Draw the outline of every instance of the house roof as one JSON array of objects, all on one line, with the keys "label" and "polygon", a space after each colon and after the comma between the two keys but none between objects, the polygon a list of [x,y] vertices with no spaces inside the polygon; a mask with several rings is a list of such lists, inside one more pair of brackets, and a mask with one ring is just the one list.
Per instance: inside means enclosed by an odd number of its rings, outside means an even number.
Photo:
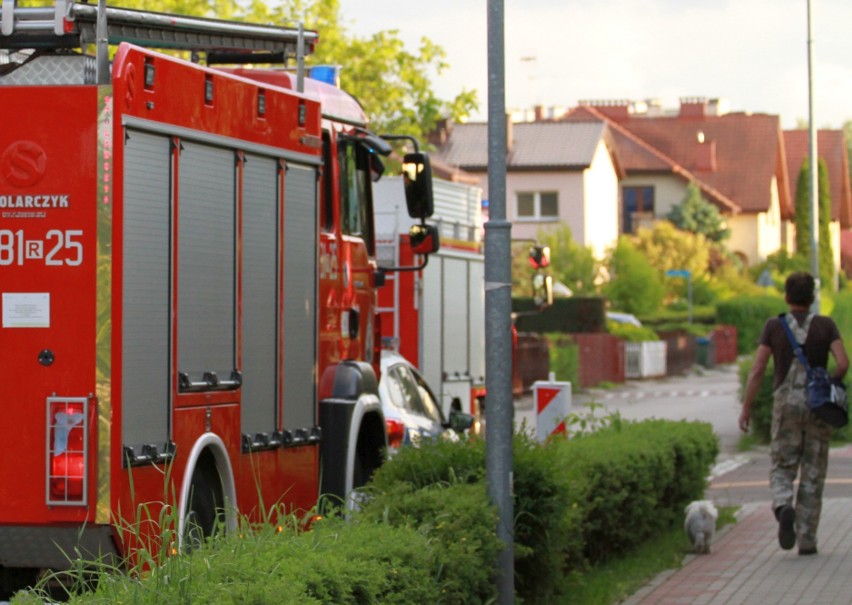
[{"label": "house roof", "polygon": [[712,185],[702,179],[670,157],[645,141],[623,126],[620,122],[612,120],[607,116],[593,107],[581,105],[568,113],[563,119],[570,121],[603,121],[608,123],[622,168],[628,173],[635,174],[647,173],[652,174],[673,174],[697,185],[704,195],[724,212],[736,214],[743,210],[738,203]]},{"label": "house roof", "polygon": [[475,175],[470,173],[456,166],[447,163],[443,161],[438,157],[432,155],[430,162],[433,175],[451,182],[456,182],[471,185],[479,185],[479,178]]},{"label": "house roof", "polygon": [[[844,229],[852,226],[852,189],[850,181],[847,151],[843,130],[818,130],[817,146],[819,157],[825,162],[828,172],[832,205],[832,220],[837,220]],[[790,191],[796,191],[802,163],[809,155],[809,132],[805,130],[784,130],[784,138]]]},{"label": "house roof", "polygon": [[[600,122],[577,123],[544,121],[512,124],[507,127],[507,138],[510,142],[507,154],[507,169],[524,170],[581,169],[589,168],[601,139],[608,140],[607,124]],[[484,123],[453,124],[451,133],[436,155],[445,163],[470,171],[485,171],[488,165],[488,125]]]},{"label": "house roof", "polygon": [[[733,113],[720,116],[633,117],[617,122],[620,126],[669,158],[703,184],[717,191],[748,213],[767,212],[772,204],[772,178],[776,178],[782,216],[789,217],[792,212],[780,124],[778,115]],[[644,156],[635,156],[632,164],[630,154],[624,154],[623,159],[627,173],[653,170]]]}]

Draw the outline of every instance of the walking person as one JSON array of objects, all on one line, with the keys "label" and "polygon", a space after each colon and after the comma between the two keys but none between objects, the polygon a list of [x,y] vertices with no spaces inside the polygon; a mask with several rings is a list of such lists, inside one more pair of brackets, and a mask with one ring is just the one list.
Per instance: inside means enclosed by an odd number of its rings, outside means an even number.
[{"label": "walking person", "polygon": [[[767,321],[760,336],[755,358],[746,383],[739,420],[740,429],[745,432],[749,430],[752,405],[758,391],[771,354],[774,365],[770,485],[775,515],[779,523],[778,539],[782,549],[790,550],[798,543],[799,555],[817,554],[817,533],[828,461],[829,443],[832,427],[812,413],[806,403],[806,370],[796,358],[782,321],[788,324],[811,366],[826,367],[830,352],[837,364],[832,377],[841,380],[849,367],[848,357],[836,325],[831,318],[809,312],[814,299],[815,280],[809,273],[797,272],[787,277],[784,296],[790,312]],[[800,473],[798,490],[794,502],[793,483]]]}]

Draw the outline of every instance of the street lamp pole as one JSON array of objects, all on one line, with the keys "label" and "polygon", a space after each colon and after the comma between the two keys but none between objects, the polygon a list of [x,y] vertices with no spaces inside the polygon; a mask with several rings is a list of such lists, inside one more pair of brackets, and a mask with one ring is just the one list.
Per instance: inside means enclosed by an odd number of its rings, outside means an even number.
[{"label": "street lamp pole", "polygon": [[504,14],[503,0],[488,0],[488,185],[489,219],[485,224],[485,258],[486,392],[486,479],[488,496],[498,511],[497,535],[505,545],[498,554],[496,580],[499,605],[511,605],[514,601],[514,520],[512,480],[513,476],[513,432],[511,302],[511,223],[506,220],[506,194],[507,120],[505,107]]},{"label": "street lamp pole", "polygon": [[811,0],[807,0],[807,14],[808,80],[809,118],[809,187],[810,221],[811,271],[816,283],[814,301],[812,307],[812,312],[819,313],[820,307],[819,237],[819,210],[818,187],[818,167],[817,136],[814,117],[813,70],[813,29],[811,5]]}]

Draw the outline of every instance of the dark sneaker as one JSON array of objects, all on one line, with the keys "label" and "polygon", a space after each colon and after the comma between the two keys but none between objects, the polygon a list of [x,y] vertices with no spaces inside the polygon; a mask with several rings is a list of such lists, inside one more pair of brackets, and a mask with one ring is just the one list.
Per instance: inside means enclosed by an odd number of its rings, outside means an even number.
[{"label": "dark sneaker", "polygon": [[783,505],[777,510],[776,514],[779,524],[778,538],[781,548],[785,550],[790,550],[795,546],[796,542],[795,519],[795,511],[793,507],[789,505]]},{"label": "dark sneaker", "polygon": [[799,555],[801,556],[816,555],[818,551],[816,547],[812,547],[808,548],[800,548],[798,552]]}]

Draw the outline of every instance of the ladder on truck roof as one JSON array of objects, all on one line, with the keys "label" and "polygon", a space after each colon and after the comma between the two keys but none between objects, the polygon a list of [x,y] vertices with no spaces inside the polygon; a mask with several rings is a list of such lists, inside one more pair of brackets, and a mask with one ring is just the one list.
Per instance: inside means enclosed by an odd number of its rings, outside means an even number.
[{"label": "ladder on truck roof", "polygon": [[0,49],[18,50],[23,49],[50,50],[80,48],[96,43],[98,65],[108,65],[107,46],[127,42],[145,47],[206,53],[206,64],[223,63],[287,63],[289,59],[295,59],[302,74],[304,56],[312,51],[318,37],[316,32],[304,30],[300,24],[296,27],[284,27],[112,7],[108,7],[103,0],[96,5],[66,0],[57,0],[53,7],[17,7],[15,0],[0,0]]}]

